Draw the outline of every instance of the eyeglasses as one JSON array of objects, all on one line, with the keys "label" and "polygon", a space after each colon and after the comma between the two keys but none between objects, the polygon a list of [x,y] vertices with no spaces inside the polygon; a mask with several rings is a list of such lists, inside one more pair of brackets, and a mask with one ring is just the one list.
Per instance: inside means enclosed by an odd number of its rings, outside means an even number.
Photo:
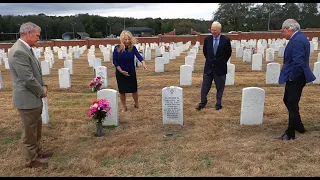
[{"label": "eyeglasses", "polygon": [[283,29],[281,29],[280,32],[282,34],[284,34],[284,29],[287,29],[285,28]]},{"label": "eyeglasses", "polygon": [[216,32],[220,30],[218,29],[211,29],[212,32]]}]

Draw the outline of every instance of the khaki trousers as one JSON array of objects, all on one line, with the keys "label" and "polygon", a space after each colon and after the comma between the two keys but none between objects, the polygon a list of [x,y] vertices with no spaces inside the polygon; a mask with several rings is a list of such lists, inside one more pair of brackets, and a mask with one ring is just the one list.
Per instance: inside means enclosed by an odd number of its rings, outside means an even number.
[{"label": "khaki trousers", "polygon": [[42,127],[42,118],[41,116],[43,107],[41,105],[41,107],[33,109],[18,109],[19,114],[20,114],[22,125],[22,134],[21,138],[22,144],[23,153],[25,157],[26,161],[27,166],[28,165],[37,158],[38,154],[41,150],[41,148],[42,148],[40,143]]}]

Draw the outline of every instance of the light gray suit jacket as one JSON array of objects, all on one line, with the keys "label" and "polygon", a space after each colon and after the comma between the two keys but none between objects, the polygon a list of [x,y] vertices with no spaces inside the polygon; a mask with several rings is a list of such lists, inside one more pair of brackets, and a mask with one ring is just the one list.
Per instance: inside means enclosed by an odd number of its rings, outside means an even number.
[{"label": "light gray suit jacket", "polygon": [[11,73],[13,85],[13,97],[14,107],[18,109],[32,109],[40,107],[42,105],[42,101],[41,96],[44,92],[44,88],[41,86],[46,85],[42,79],[41,66],[37,59],[33,56],[31,52],[24,43],[19,40],[17,40],[15,44],[11,48],[8,57],[9,65]]}]

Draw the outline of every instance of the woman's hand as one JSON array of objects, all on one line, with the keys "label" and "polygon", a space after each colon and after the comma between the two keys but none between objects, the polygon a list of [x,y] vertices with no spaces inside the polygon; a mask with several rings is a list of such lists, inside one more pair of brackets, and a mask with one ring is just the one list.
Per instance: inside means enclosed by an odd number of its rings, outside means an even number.
[{"label": "woman's hand", "polygon": [[147,70],[147,67],[145,61],[144,60],[141,62],[144,70]]},{"label": "woman's hand", "polygon": [[127,71],[123,71],[122,69],[121,73],[126,76],[130,76]]}]

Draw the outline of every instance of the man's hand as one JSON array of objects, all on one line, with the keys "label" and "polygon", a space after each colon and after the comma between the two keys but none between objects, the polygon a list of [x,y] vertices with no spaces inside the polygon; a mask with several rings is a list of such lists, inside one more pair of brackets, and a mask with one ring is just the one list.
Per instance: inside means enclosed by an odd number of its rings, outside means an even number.
[{"label": "man's hand", "polygon": [[43,95],[42,93],[41,98],[43,98],[47,97],[47,86],[42,86],[44,90]]}]

